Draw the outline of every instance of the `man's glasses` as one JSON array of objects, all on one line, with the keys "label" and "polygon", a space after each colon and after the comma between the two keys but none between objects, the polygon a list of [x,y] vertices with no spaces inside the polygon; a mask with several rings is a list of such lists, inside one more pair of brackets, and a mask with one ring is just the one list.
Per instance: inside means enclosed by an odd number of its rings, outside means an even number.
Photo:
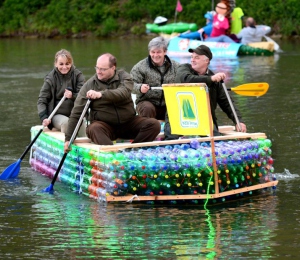
[{"label": "man's glasses", "polygon": [[95,68],[96,71],[104,72],[110,69],[112,67],[106,68],[98,68],[96,65]]}]

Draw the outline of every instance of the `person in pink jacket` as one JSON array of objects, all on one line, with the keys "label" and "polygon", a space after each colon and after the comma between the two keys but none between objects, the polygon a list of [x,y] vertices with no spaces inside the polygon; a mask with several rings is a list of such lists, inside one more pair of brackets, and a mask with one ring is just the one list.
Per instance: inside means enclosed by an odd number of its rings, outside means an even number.
[{"label": "person in pink jacket", "polygon": [[229,22],[227,16],[226,18],[226,14],[228,11],[226,4],[222,2],[221,2],[217,4],[216,9],[216,13],[213,18],[213,27],[212,31],[211,36],[205,39],[205,41],[210,42],[223,42],[234,43],[235,41],[230,38],[231,37],[226,36],[226,30],[229,29]]}]

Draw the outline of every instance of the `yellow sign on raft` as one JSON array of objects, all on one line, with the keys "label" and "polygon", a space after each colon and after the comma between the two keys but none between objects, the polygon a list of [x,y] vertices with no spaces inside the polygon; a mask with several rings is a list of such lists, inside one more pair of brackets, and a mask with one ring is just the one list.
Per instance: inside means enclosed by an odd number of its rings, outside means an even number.
[{"label": "yellow sign on raft", "polygon": [[206,84],[196,83],[198,84],[192,83],[194,84],[164,84],[162,85],[166,102],[169,119],[171,127],[171,133],[181,135],[197,135],[210,136],[212,126],[211,113],[209,109],[207,90]]}]

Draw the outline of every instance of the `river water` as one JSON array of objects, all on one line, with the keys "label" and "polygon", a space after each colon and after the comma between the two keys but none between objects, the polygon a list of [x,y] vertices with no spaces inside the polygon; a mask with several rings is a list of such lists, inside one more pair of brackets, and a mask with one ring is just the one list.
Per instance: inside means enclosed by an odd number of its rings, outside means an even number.
[{"label": "river water", "polygon": [[[28,154],[22,162],[18,178],[0,182],[0,259],[249,259],[279,259],[298,258],[300,251],[300,211],[298,202],[300,198],[299,157],[299,96],[300,45],[296,42],[279,42],[283,52],[273,57],[243,57],[228,59],[214,59],[210,66],[215,72],[222,71],[228,75],[226,82],[227,87],[233,87],[252,82],[267,82],[270,86],[268,93],[259,98],[234,95],[237,105],[242,113],[249,132],[264,132],[272,142],[272,156],[274,160],[275,174],[279,182],[275,194],[257,197],[211,206],[206,210],[201,206],[148,205],[140,204],[104,204],[70,192],[63,184],[56,182],[54,195],[39,192],[50,184],[51,180],[34,172],[28,164]],[[54,53],[64,47],[71,51],[76,65],[84,74],[87,79],[93,75],[97,56],[105,52],[112,52],[118,58],[118,66],[130,71],[132,66],[147,55],[147,46],[149,39],[124,39],[107,40],[91,39],[42,40],[36,39],[0,39],[0,172],[19,158],[30,141],[30,127],[39,123],[36,107],[37,99],[45,74],[53,68]],[[231,124],[220,112],[218,118],[221,124]]]}]

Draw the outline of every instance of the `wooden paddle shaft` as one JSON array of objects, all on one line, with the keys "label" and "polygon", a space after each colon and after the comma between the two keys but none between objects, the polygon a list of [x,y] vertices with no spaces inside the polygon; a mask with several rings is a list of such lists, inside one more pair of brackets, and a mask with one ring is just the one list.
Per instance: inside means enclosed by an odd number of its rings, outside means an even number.
[{"label": "wooden paddle shaft", "polygon": [[234,115],[234,117],[238,126],[240,132],[242,130],[241,126],[234,107],[231,99],[227,90],[226,86],[224,82],[222,82],[222,84],[224,91],[226,95],[231,108]]},{"label": "wooden paddle shaft", "polygon": [[50,121],[55,114],[63,102],[64,102],[66,98],[64,95],[63,97],[54,109],[48,118]]},{"label": "wooden paddle shaft", "polygon": [[[68,147],[69,149],[72,144],[74,140],[75,139],[78,132],[79,128],[81,125],[83,119],[89,107],[89,105],[91,101],[92,100],[88,99],[83,111],[78,121],[74,131],[69,142]],[[44,191],[48,192],[52,192],[53,191],[53,187],[64,162],[67,156],[68,152],[65,152],[55,173],[51,183],[49,187],[47,187]]]},{"label": "wooden paddle shaft", "polygon": [[73,133],[69,142],[69,144],[68,148],[70,148],[71,145],[75,139],[82,122],[83,119],[89,107],[89,105],[91,101],[92,100],[88,99],[83,111],[79,119],[75,129]]}]

